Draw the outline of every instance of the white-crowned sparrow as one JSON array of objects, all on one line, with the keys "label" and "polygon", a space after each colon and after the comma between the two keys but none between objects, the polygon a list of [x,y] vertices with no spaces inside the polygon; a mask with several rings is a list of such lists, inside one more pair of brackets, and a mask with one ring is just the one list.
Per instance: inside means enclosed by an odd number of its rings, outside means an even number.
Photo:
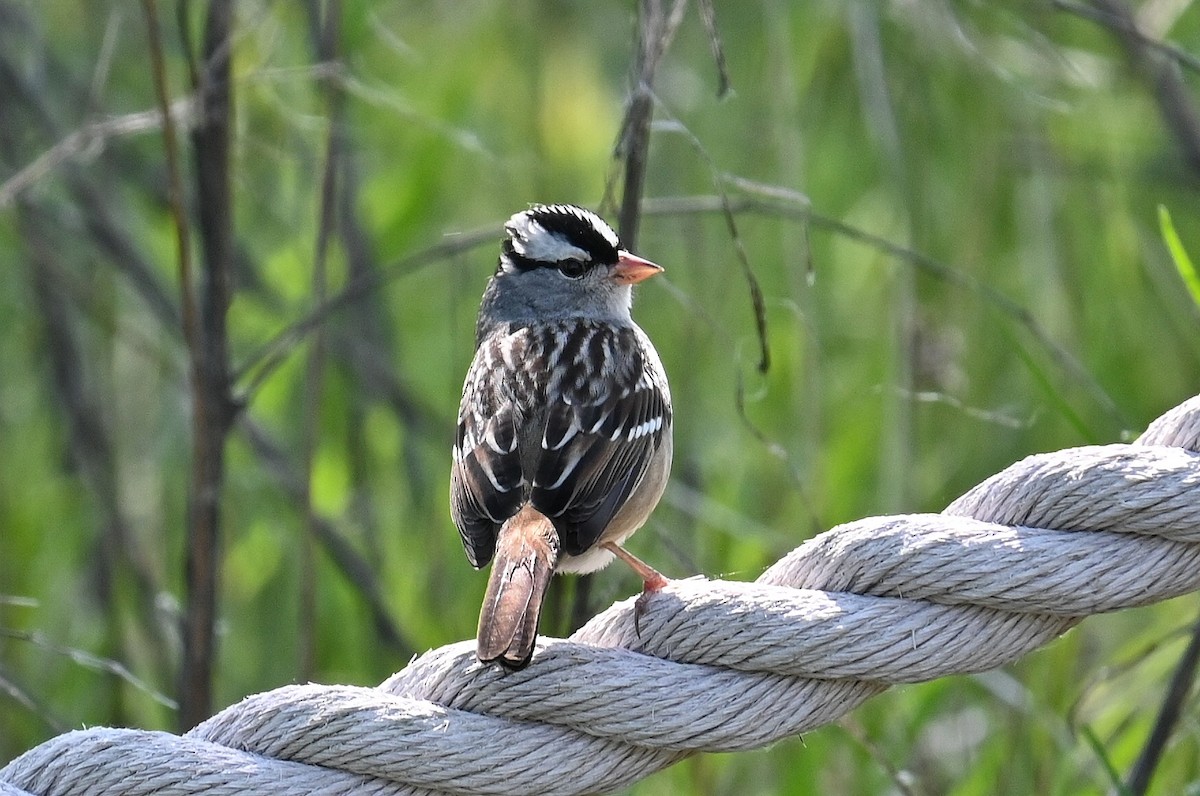
[{"label": "white-crowned sparrow", "polygon": [[471,564],[479,569],[495,558],[481,612],[477,641],[477,658],[521,669],[532,656],[544,592],[554,571],[592,572],[619,556],[639,573],[649,591],[663,586],[665,578],[620,547],[644,522],[665,490],[672,456],[672,407],[667,380],[658,355],[647,336],[631,319],[632,285],[664,270],[660,266],[626,252],[612,228],[591,211],[570,205],[535,206],[509,218],[498,266],[484,293],[477,322],[475,355],[465,381],[453,454],[450,507]]}]

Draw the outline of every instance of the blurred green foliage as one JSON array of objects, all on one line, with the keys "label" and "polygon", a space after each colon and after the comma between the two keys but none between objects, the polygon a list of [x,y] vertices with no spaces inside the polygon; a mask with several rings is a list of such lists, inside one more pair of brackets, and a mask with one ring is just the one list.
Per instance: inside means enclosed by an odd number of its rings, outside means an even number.
[{"label": "blurred green foliage", "polygon": [[[1061,3],[763,1],[716,9],[734,90],[722,100],[705,30],[692,9],[660,71],[640,251],[669,270],[640,290],[635,313],[662,353],[676,399],[676,469],[666,499],[631,548],[667,573],[748,578],[821,529],[865,515],[939,510],[973,484],[1030,452],[1125,439],[1200,387],[1200,319],[1159,232],[1157,207],[1166,207],[1183,250],[1200,251],[1199,174],[1184,161],[1154,92],[1109,30]],[[217,704],[299,679],[374,685],[422,650],[472,636],[486,574],[470,570],[447,512],[449,448],[478,297],[495,261],[501,220],[534,201],[599,204],[612,177],[635,35],[633,3],[347,2],[343,6],[339,65],[316,64],[307,3],[238,2],[234,45],[236,294],[229,317],[233,364],[249,405],[226,450]],[[107,128],[66,147],[72,133],[155,108],[144,16],[130,1],[0,2],[4,124],[0,256],[0,656],[0,762],[66,728],[104,724],[173,728],[173,714],[155,694],[174,694],[189,448],[187,364],[177,324],[178,276],[160,130]],[[760,752],[694,758],[630,790],[637,794],[1101,793],[1135,759],[1197,604],[1185,599],[1092,620],[1007,670],[891,690],[833,726]],[[311,480],[313,512],[369,566],[400,638],[385,644],[359,583],[317,546],[314,618],[300,610],[307,510],[286,482],[302,475],[307,335],[259,382],[262,347],[313,310],[312,277],[331,84],[345,93],[346,209],[362,232],[354,258],[344,238],[331,248],[330,285],[336,294],[366,262],[380,281],[364,298],[329,316]],[[1192,704],[1154,782],[1161,793],[1200,793],[1200,740]],[[764,294],[771,368],[760,373],[753,310],[732,237],[710,198],[722,191],[741,202],[736,231]],[[1134,5],[1146,34],[1200,53],[1200,14],[1190,2]],[[616,567],[593,579],[592,610],[635,591],[637,579]],[[170,84],[180,97],[187,86],[178,20],[163,8]],[[546,631],[564,633],[573,580],[561,580]],[[484,228],[484,244],[414,260],[413,254]],[[138,681],[82,663],[67,648],[121,663]],[[198,32],[204,4],[181,4]],[[126,235],[128,250],[104,242],[105,229]],[[1196,72],[1181,71],[1195,103]],[[315,668],[303,669],[308,637]]]}]

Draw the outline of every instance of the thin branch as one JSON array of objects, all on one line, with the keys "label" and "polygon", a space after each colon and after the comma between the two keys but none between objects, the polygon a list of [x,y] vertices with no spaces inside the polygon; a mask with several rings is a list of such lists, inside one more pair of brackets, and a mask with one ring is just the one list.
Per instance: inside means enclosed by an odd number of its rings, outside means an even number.
[{"label": "thin branch", "polygon": [[[1024,328],[1061,369],[1086,388],[1104,411],[1118,424],[1124,427],[1129,425],[1112,399],[1073,355],[1059,345],[1024,306],[966,272],[926,255],[812,210],[807,198],[797,194],[795,199],[787,199],[788,191],[784,189],[773,189],[758,196],[734,196],[726,200],[719,196],[668,197],[648,199],[642,209],[648,215],[689,215],[731,212],[759,214],[802,221],[871,247],[942,281],[976,294]],[[754,184],[740,180],[739,187],[750,188]]]},{"label": "thin branch", "polygon": [[713,0],[699,0],[698,6],[702,23],[709,41],[711,55],[717,69],[718,79],[717,97],[721,99],[725,98],[731,90],[731,82],[722,41],[716,22],[715,10]]},{"label": "thin branch", "polygon": [[[170,114],[163,49],[155,0],[142,0],[148,28],[152,72],[163,125],[164,145],[168,177],[168,202],[175,228],[184,337],[189,352],[193,418],[193,463],[187,527],[190,550],[193,545],[195,511],[191,504],[200,497],[196,494],[204,467],[202,460],[206,447],[199,438],[199,430],[207,427],[207,401],[202,388],[203,368],[199,352],[201,335],[193,285],[193,273],[189,224],[184,206],[183,186],[175,127]],[[179,688],[183,708],[179,717],[181,728],[187,729],[207,716],[211,704],[212,614],[207,614],[197,626],[198,617],[191,600],[194,588],[190,555],[188,555],[189,606],[184,616],[184,655]]]},{"label": "thin branch", "polygon": [[[686,9],[686,0],[677,0],[668,15],[664,15],[660,0],[644,0],[640,5],[638,58],[635,64],[634,88],[623,122],[614,155],[625,160],[624,190],[619,217],[619,232],[626,247],[635,248],[641,219],[640,204],[643,198],[645,173],[648,161],[649,139],[656,99],[653,87],[657,69],[681,23]],[[733,212],[726,212],[724,217],[745,279],[749,288],[759,343],[759,373],[765,373],[771,368],[765,307],[761,286],[751,268]],[[699,4],[700,15],[709,37],[710,47],[719,72],[719,97],[727,92],[729,84],[722,47],[711,2],[704,0]],[[708,166],[720,195],[725,196],[714,161],[697,137],[676,120],[671,120],[670,128],[684,133]]]},{"label": "thin branch", "polygon": [[192,350],[196,374],[192,481],[190,490],[185,565],[186,601],[185,605],[180,727],[189,728],[210,716],[216,653],[217,584],[220,572],[221,504],[225,469],[224,446],[236,410],[229,396],[229,367],[227,317],[231,296],[231,277],[233,257],[233,228],[230,156],[233,106],[229,42],[232,36],[233,14],[232,0],[213,0],[208,6],[202,45],[204,65],[194,86],[201,111],[200,123],[191,131],[199,243],[203,258],[198,346]]},{"label": "thin branch", "polygon": [[[669,14],[664,13],[663,0],[640,0],[638,6],[637,49],[632,68],[632,89],[613,156],[623,163],[622,199],[618,212],[618,232],[625,248],[636,250],[639,233],[646,172],[648,167],[650,136],[654,107],[654,84],[658,68],[682,22],[688,0],[675,0]],[[577,579],[568,619],[572,631],[583,625],[589,612],[591,576],[585,575]]]},{"label": "thin branch", "polygon": [[615,152],[617,158],[624,161],[623,193],[618,218],[618,231],[624,244],[631,249],[636,249],[640,223],[640,203],[644,193],[644,181],[648,162],[649,138],[654,106],[653,87],[658,68],[682,21],[688,0],[675,0],[669,15],[664,13],[661,0],[640,0],[639,5],[638,47],[633,70],[633,89],[626,111]]},{"label": "thin branch", "polygon": [[197,178],[200,239],[205,264],[202,303],[194,295],[189,228],[184,207],[183,188],[174,123],[168,111],[165,62],[155,0],[143,0],[150,36],[151,62],[156,92],[162,114],[169,183],[169,202],[176,226],[185,340],[190,355],[192,399],[192,467],[189,491],[185,570],[186,604],[183,619],[184,643],[180,682],[181,706],[179,720],[182,728],[190,728],[210,714],[212,703],[212,682],[215,651],[216,589],[224,443],[233,414],[228,397],[228,363],[225,319],[228,307],[232,230],[228,168],[231,102],[229,43],[233,9],[229,0],[215,0],[209,7],[204,39],[205,65],[197,88],[202,120],[192,133]]},{"label": "thin branch", "polygon": [[[329,519],[317,515],[314,527],[317,539],[335,564],[359,593],[369,609],[378,634],[382,642],[390,648],[409,655],[415,652],[415,647],[406,637],[392,616],[377,576],[368,561],[355,550]],[[243,413],[238,423],[245,439],[267,470],[272,473],[285,492],[299,506],[303,493],[305,477],[292,463],[281,445],[268,435],[267,431]]]},{"label": "thin branch", "polygon": [[[712,182],[723,205],[722,215],[739,265],[749,290],[759,349],[759,358],[757,369],[761,375],[769,372],[771,360],[765,299],[759,280],[753,270],[738,227],[736,216],[729,203],[729,195],[726,189],[726,177],[718,169],[714,160],[698,137],[683,123],[673,118],[659,128],[683,135],[703,161],[709,172]],[[739,382],[738,391],[743,390],[741,371],[737,375]],[[739,409],[744,408],[739,397],[738,402]],[[743,421],[750,423],[749,418],[743,415]]]},{"label": "thin branch", "polygon": [[[985,423],[1012,430],[1024,430],[1032,428],[1038,417],[1039,412],[1035,411],[1023,419],[998,410],[988,410],[973,406],[952,395],[943,392],[927,390],[911,391],[896,387],[892,390],[906,400],[926,404],[938,404],[947,406],[967,417]],[[884,387],[877,387],[872,392],[883,393]]]},{"label": "thin branch", "polygon": [[[65,163],[78,160],[82,161],[94,158],[104,150],[110,139],[119,138],[159,131],[163,126],[164,113],[160,108],[92,121],[68,134],[51,147],[0,184],[0,210],[10,207],[19,196]],[[170,104],[166,113],[173,123],[185,127],[191,126],[195,119],[194,105],[189,97]]]},{"label": "thin branch", "polygon": [[[184,338],[190,350],[197,350],[199,337],[195,296],[192,289],[193,277],[190,237],[190,227],[184,205],[182,176],[178,160],[178,146],[174,120],[169,106],[163,51],[155,0],[143,0],[149,33],[152,71],[159,108],[157,116],[162,126],[167,169],[169,210],[173,219],[176,236],[176,247],[179,269],[183,332]],[[193,372],[194,381],[198,374]]]},{"label": "thin branch", "polygon": [[[1092,11],[1080,15],[1109,28],[1125,50],[1127,58],[1151,88],[1164,121],[1174,137],[1185,162],[1195,177],[1200,176],[1200,117],[1188,87],[1184,84],[1179,71],[1180,59],[1172,52],[1164,52],[1163,46],[1141,32],[1132,11],[1120,0],[1090,0]],[[1055,2],[1056,7],[1079,15],[1081,9],[1072,3]]]},{"label": "thin branch", "polygon": [[26,642],[50,652],[67,658],[79,665],[94,671],[110,674],[124,681],[159,704],[172,709],[176,709],[176,703],[167,696],[158,691],[132,673],[120,662],[92,654],[88,651],[52,642],[47,636],[39,631],[23,631],[0,627],[0,637]]},{"label": "thin branch", "polygon": [[1118,31],[1122,34],[1136,38],[1140,45],[1153,49],[1172,59],[1180,65],[1194,72],[1200,73],[1200,58],[1174,44],[1157,39],[1142,32],[1137,26],[1134,17],[1123,14],[1114,14],[1103,8],[1092,8],[1082,4],[1063,0],[1052,0],[1053,7],[1097,23],[1103,26]]},{"label": "thin branch", "polygon": [[495,240],[501,233],[503,223],[497,222],[484,228],[448,236],[440,242],[401,258],[377,272],[366,273],[350,281],[338,292],[304,316],[285,327],[233,372],[233,383],[246,382],[238,391],[240,405],[248,404],[267,379],[280,367],[297,345],[312,331],[334,314],[348,308],[363,297],[386,283]]},{"label": "thin branch", "polygon": [[0,665],[0,693],[6,694],[12,701],[23,707],[30,713],[38,718],[55,734],[61,734],[66,732],[70,729],[68,725],[53,715],[50,708],[13,680],[4,667]]}]

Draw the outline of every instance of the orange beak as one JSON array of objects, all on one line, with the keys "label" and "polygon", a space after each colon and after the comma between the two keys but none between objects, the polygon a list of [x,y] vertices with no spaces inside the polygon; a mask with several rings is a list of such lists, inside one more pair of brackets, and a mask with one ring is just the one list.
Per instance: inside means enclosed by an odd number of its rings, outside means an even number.
[{"label": "orange beak", "polygon": [[618,261],[611,271],[610,278],[620,284],[635,284],[664,271],[662,267],[654,263],[622,250],[618,252]]}]

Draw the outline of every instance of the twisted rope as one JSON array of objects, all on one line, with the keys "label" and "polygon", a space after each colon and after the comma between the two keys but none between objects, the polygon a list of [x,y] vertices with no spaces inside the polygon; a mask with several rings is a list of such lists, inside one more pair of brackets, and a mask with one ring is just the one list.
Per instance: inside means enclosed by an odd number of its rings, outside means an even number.
[{"label": "twisted rope", "polygon": [[869,518],[834,528],[799,546],[750,584],[693,578],[673,582],[649,601],[635,633],[632,599],[615,604],[567,640],[542,639],[531,667],[514,673],[476,663],[471,642],[452,644],[422,655],[377,688],[296,684],[246,698],[181,737],[159,732],[100,728],[63,734],[22,755],[0,771],[0,796],[67,794],[315,793],[416,794],[592,793],[616,790],[696,752],[750,749],[829,723],[890,685],[999,667],[1046,643],[1090,614],[1152,603],[1200,589],[1200,395],[1157,419],[1135,444],[1085,447],[1031,456],[976,486],[940,514]]}]

